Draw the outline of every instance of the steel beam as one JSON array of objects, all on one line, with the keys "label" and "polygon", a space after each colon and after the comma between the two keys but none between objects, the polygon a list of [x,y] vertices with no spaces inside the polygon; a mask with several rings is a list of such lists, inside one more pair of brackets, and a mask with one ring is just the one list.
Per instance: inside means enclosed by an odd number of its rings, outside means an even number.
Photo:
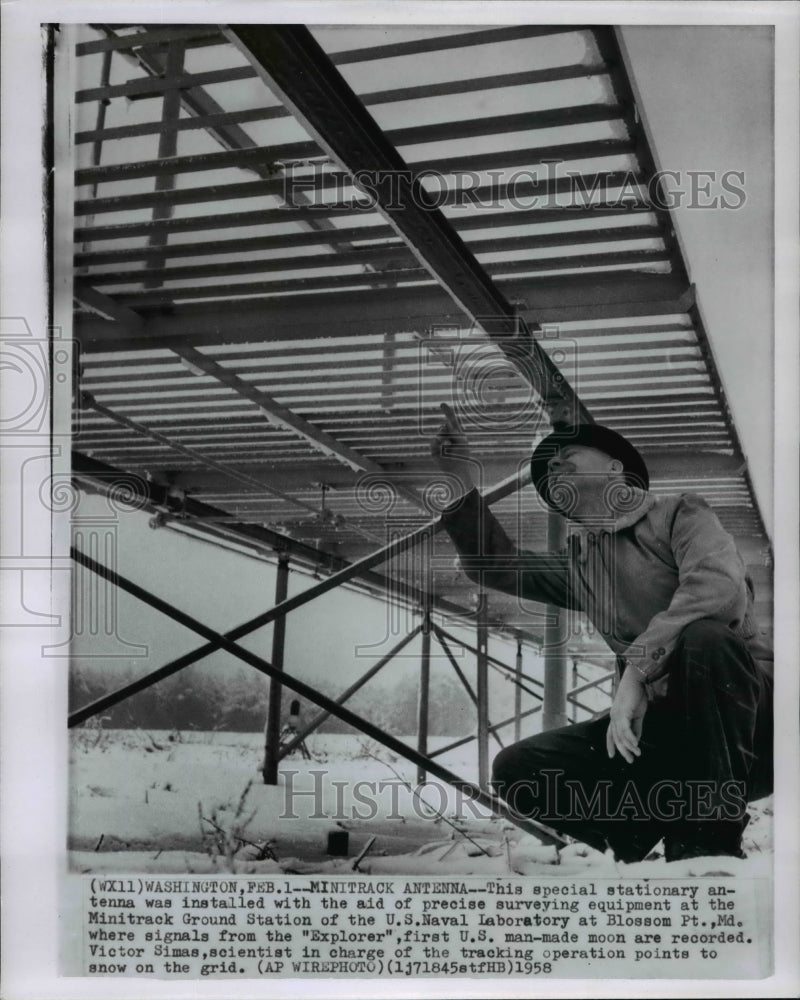
[{"label": "steel beam", "polygon": [[481,587],[479,594],[479,604],[476,625],[477,647],[478,654],[476,661],[477,682],[476,686],[477,704],[478,781],[481,788],[489,788],[489,757],[488,744],[489,728],[488,705],[489,694],[488,679],[488,597]]},{"label": "steel beam", "polygon": [[119,51],[145,47],[152,47],[177,40],[194,41],[201,40],[223,45],[225,39],[220,35],[219,26],[196,24],[191,26],[146,27],[145,32],[135,32],[117,36],[78,43],[75,50],[78,57],[109,51]]},{"label": "steel beam", "polygon": [[[566,648],[563,610],[548,604],[548,621],[545,627],[545,639],[543,649],[545,657],[544,676],[544,695],[542,725],[543,731],[554,729],[567,725],[568,721],[566,710]],[[557,553],[563,549],[566,541],[566,523],[564,518],[553,512],[548,512],[548,552]]]},{"label": "steel beam", "polygon": [[[335,556],[320,552],[307,546],[293,545],[291,539],[264,528],[247,526],[254,538],[264,537],[279,548],[284,547],[294,555],[307,558],[313,553],[312,565],[321,565],[323,558],[331,565],[341,567],[328,578],[263,613],[246,625],[244,635],[303,605],[342,584],[362,577],[368,582],[376,581],[383,587],[418,603],[424,596],[420,590],[370,574],[373,568],[411,549],[440,531],[442,526],[440,520],[436,519],[416,530],[393,541],[359,560],[349,563]],[[526,483],[527,471],[522,471],[510,476],[485,492],[485,501],[490,504],[513,494]],[[115,476],[126,475],[94,461],[73,453],[73,470],[83,471],[86,476],[115,481]],[[463,614],[465,609],[440,601],[436,605],[443,610]],[[188,516],[204,507],[187,497],[186,510]],[[246,535],[245,526],[238,525],[236,530]],[[142,483],[143,488],[149,488],[150,484]]]},{"label": "steel beam", "polygon": [[79,278],[73,282],[73,297],[78,302],[104,317],[103,322],[108,323],[109,338],[113,339],[113,330],[119,335],[122,327],[127,335],[137,334],[142,332],[144,328],[144,320],[134,311],[122,305],[111,297],[99,291],[87,282]]},{"label": "steel beam", "polygon": [[[250,66],[194,73],[182,73],[167,77],[132,79],[124,83],[79,89],[74,96],[77,103],[96,101],[104,105],[114,98],[125,97],[131,99],[148,97],[161,98],[169,92],[252,78],[256,75]],[[146,123],[151,132],[130,132],[135,126],[127,126],[76,133],[75,141],[79,144],[83,142],[100,139],[104,141],[118,137],[180,131],[179,122],[160,122]]]},{"label": "steel beam", "polygon": [[331,53],[330,59],[336,65],[352,64],[360,62],[394,58],[425,53],[449,51],[458,48],[465,48],[535,38],[541,38],[584,30],[582,25],[518,25],[510,27],[489,28],[482,30],[448,34],[439,34],[429,37]]},{"label": "steel beam", "polygon": [[[401,245],[363,247],[345,251],[334,257],[330,254],[291,255],[277,260],[241,259],[223,262],[93,273],[89,277],[95,285],[137,285],[156,277],[165,281],[194,281],[207,278],[235,277],[253,274],[276,275],[265,281],[229,283],[199,287],[193,284],[170,287],[159,291],[158,295],[135,291],[117,291],[118,298],[126,304],[150,305],[161,300],[177,301],[182,299],[219,298],[227,292],[227,297],[275,292],[283,294],[291,290],[320,290],[357,285],[374,286],[388,280],[399,282],[428,280],[428,272],[418,267],[408,248]],[[558,270],[575,271],[587,267],[611,267],[623,264],[644,267],[669,259],[665,250],[625,250],[585,254],[535,258],[527,261],[502,261],[485,264],[487,274],[502,278],[515,274]],[[367,265],[381,270],[374,274],[359,272],[337,275],[329,275],[330,268],[358,266]],[[287,279],[280,277],[282,271],[322,271],[322,275]],[[475,252],[498,253],[526,247],[507,247],[494,245],[483,250],[474,247]],[[161,254],[159,263],[163,262],[165,254]]]},{"label": "steel beam", "polygon": [[499,799],[484,789],[462,779],[430,758],[422,755],[416,750],[324,695],[311,686],[287,673],[277,671],[273,665],[165,601],[156,597],[119,574],[100,564],[73,547],[71,551],[72,558],[78,563],[137,599],[145,603],[229,653],[270,677],[277,677],[289,688],[299,695],[327,710],[333,715],[372,738],[393,752],[415,764],[426,768],[430,773],[456,788],[462,790],[486,808],[506,817],[520,828],[558,844],[566,843],[563,837],[543,825],[515,813]]},{"label": "steel beam", "polygon": [[[592,28],[599,52],[609,70],[610,83],[617,99],[621,104],[635,110],[636,114],[628,116],[626,120],[631,137],[637,145],[637,157],[649,184],[656,178],[658,200],[663,207],[669,205],[662,182],[659,177],[659,166],[644,111],[639,102],[618,27]],[[744,457],[735,423],[731,415],[699,305],[693,301],[689,310],[711,382],[721,410],[726,418],[735,452],[738,457]],[[686,277],[688,272],[679,239],[672,222],[672,214],[669,208],[656,207],[656,213],[664,228],[664,239],[672,257],[672,267],[679,277]],[[749,471],[744,472],[752,507],[758,519],[761,531],[768,537]]]},{"label": "steel beam", "polygon": [[[355,291],[386,288],[388,282],[394,288],[408,288],[425,291],[424,282],[432,282],[430,276],[421,268],[410,267],[376,272],[358,272],[265,281],[227,283],[215,285],[188,285],[153,291],[118,291],[117,298],[123,306],[140,310],[150,307],[168,307],[201,300],[225,300],[228,308],[236,308],[238,298],[257,295],[274,296],[302,293],[316,294],[333,291]],[[568,257],[563,259],[538,262],[535,267],[526,262],[487,265],[486,274],[497,275],[496,281],[502,289],[514,288],[517,273],[537,271],[536,275],[525,273],[525,281],[534,285],[547,280],[546,271],[582,267],[611,267],[622,263],[642,267],[665,260],[666,251],[632,251],[615,255],[598,256],[593,259]],[[570,274],[566,276],[579,283],[587,280],[593,283],[601,282],[606,277],[638,273],[632,270],[623,272],[609,270]],[[535,383],[535,369],[529,355],[522,354],[516,365],[528,382]],[[519,342],[510,336],[501,338],[496,333],[493,338],[507,356],[513,358],[513,346]],[[347,266],[347,259],[335,258],[330,266]],[[536,356],[548,357],[540,348]]]},{"label": "steel beam", "polygon": [[[413,101],[440,96],[451,96],[490,90],[593,77],[607,74],[606,66],[579,64],[435,83],[364,93],[359,96],[366,106]],[[244,110],[184,119],[169,126],[180,131],[278,119],[289,116],[289,112],[281,106],[249,108]],[[130,81],[125,84],[86,89],[77,92],[76,101],[98,100],[102,101],[115,96],[134,96],[139,99],[159,96],[168,85],[160,79]],[[93,141],[106,141],[161,132],[159,123],[147,123],[81,131],[76,133],[75,140],[78,144]],[[257,77],[250,65],[189,75],[179,82],[182,89]]]},{"label": "steel beam", "polygon": [[[277,401],[274,397],[243,380],[235,374],[193,348],[186,346],[172,348],[176,353],[190,364],[230,388],[240,396],[252,402],[267,415],[270,420],[300,436],[317,450],[342,462],[352,470],[390,476],[383,467],[325,432]],[[395,487],[400,495],[417,506],[424,506],[420,497],[400,484]]]},{"label": "steel beam", "polygon": [[[579,678],[577,660],[573,659],[572,664],[572,677],[571,681],[573,690],[577,687]],[[571,720],[573,724],[577,722],[577,711],[578,707],[577,703],[573,701],[572,705]],[[566,698],[569,700],[569,693]]]},{"label": "steel beam", "polygon": [[[175,218],[155,224],[148,221],[85,226],[75,229],[75,242],[126,239],[146,235],[156,227],[172,232],[205,232],[218,229],[233,229],[286,223],[286,208],[236,212]],[[600,213],[604,220],[608,218],[633,216],[650,213],[649,206],[640,201],[621,204],[600,210],[596,207],[564,207],[545,208],[520,206],[509,211],[487,211],[477,216],[454,217],[451,221],[459,232],[515,226],[522,224],[548,224],[556,222],[597,220]],[[338,204],[323,206],[295,206],[292,210],[293,221],[309,223],[315,220],[364,215],[357,207]],[[395,234],[391,226],[375,227],[384,230],[391,235]],[[374,231],[360,228],[360,235]]]},{"label": "steel beam", "polygon": [[522,666],[523,662],[522,643],[518,637],[515,661],[515,677],[514,708],[514,739],[517,743],[521,738],[521,702],[522,692],[520,684],[522,677]]},{"label": "steel beam", "polygon": [[[631,198],[637,205],[642,178],[632,171],[605,171],[523,181],[515,177],[476,187],[471,187],[471,178],[461,178],[468,183],[448,187],[440,193],[427,196],[413,167],[405,167],[403,173],[388,174],[359,173],[359,178],[365,190],[361,193],[354,188],[350,197],[333,199],[317,197],[319,218],[363,213],[380,207],[380,191],[371,189],[384,177],[399,177],[398,184],[407,182],[414,185],[414,192],[406,198],[425,199],[427,213],[443,207],[456,209],[476,205],[492,207],[511,201],[521,207],[547,206],[555,198],[567,199],[575,211],[592,206],[595,212],[619,212]],[[214,185],[202,184],[169,192],[152,193],[144,192],[76,200],[74,210],[76,216],[114,213],[150,207],[163,202],[173,205],[193,205],[273,196],[284,199],[293,210],[312,207],[306,196],[307,192],[320,192],[324,195],[338,195],[352,186],[349,173],[321,172],[292,179],[283,175],[276,177],[270,162],[264,163],[266,154],[260,149],[253,153],[251,168],[263,175],[261,180]],[[615,190],[618,194],[609,202],[608,194]]]},{"label": "steel beam", "polygon": [[[417,748],[421,756],[428,756],[429,715],[430,717],[430,674],[431,652],[431,621],[430,604],[427,600],[423,609],[422,639],[417,712]],[[417,782],[420,786],[425,783],[427,776],[424,766],[420,765],[417,770]]]},{"label": "steel beam", "polygon": [[513,308],[495,287],[439,210],[432,210],[430,198],[307,29],[301,28],[231,26],[224,29],[228,38],[245,54],[267,85],[276,93],[327,153],[347,171],[372,171],[377,179],[392,176],[399,184],[399,210],[392,194],[382,190],[378,195],[379,208],[419,259],[467,314],[498,342],[544,399],[561,400],[577,415],[590,421],[588,413],[543,352],[526,331],[521,331]]},{"label": "steel beam", "polygon": [[608,69],[610,82],[617,101],[624,110],[625,125],[632,139],[636,144],[636,153],[653,205],[653,209],[663,228],[663,237],[669,252],[674,273],[688,282],[687,270],[677,238],[670,211],[663,206],[669,205],[664,186],[655,163],[652,150],[642,123],[641,110],[638,106],[624,64],[616,29],[612,27],[593,27],[592,31],[599,51]]},{"label": "steel beam", "polygon": [[92,409],[121,426],[125,427],[139,435],[149,438],[209,468],[213,469],[250,488],[268,494],[314,515],[319,515],[320,509],[272,486],[268,486],[245,472],[231,468],[206,455],[179,443],[158,432],[116,412],[98,401],[87,392],[82,392],[81,397],[81,406],[85,409]]},{"label": "steel beam", "polygon": [[[239,395],[255,403],[275,423],[301,436],[318,450],[341,461],[354,470],[385,474],[384,468],[326,433],[278,402],[273,397],[259,390],[190,346],[174,346],[173,350],[191,365],[232,389]],[[249,486],[255,486],[277,497],[316,514],[318,510],[277,488],[256,480],[252,475],[245,472],[228,471],[227,467],[159,433],[115,412],[97,401],[88,393],[83,393],[84,408],[91,408],[140,435],[147,436],[174,450],[200,461],[202,465],[216,470]],[[80,285],[75,291],[76,298],[95,308],[100,308],[130,329],[138,329],[142,321],[138,313],[120,305],[88,286]],[[400,483],[396,488],[399,494],[418,507],[424,505],[420,497]]]},{"label": "steel beam", "polygon": [[[257,546],[261,550],[288,552],[294,560],[311,567],[324,567],[335,572],[353,565],[340,557],[320,550],[260,525],[239,524],[234,521],[221,538]],[[137,494],[136,500],[145,499],[148,509],[163,511],[169,504],[166,487],[120,471],[73,451],[72,456],[73,475],[80,482],[88,481],[104,491],[122,490],[125,495],[132,491]],[[186,496],[179,517],[188,518],[190,524],[199,525],[205,533],[215,537],[222,530],[218,522],[231,521],[231,515]],[[411,605],[417,606],[425,596],[419,589],[397,580],[387,578],[370,570],[364,570],[360,576],[360,580],[384,593],[401,597]],[[260,616],[227,634],[228,639],[236,640],[260,628],[262,624]],[[434,607],[442,613],[460,615],[466,614],[466,609],[441,598],[435,598]],[[192,651],[183,665],[188,665],[208,655],[220,647],[211,645]],[[82,721],[116,701],[104,703],[76,721]],[[175,671],[170,663],[168,672],[135,689],[140,690]],[[536,643],[540,641],[537,636],[528,636],[529,641]]]},{"label": "steel beam", "polygon": [[[404,244],[399,242],[393,229],[387,226],[349,227],[326,231],[324,235],[313,232],[284,233],[273,236],[219,240],[205,240],[200,243],[172,245],[170,254],[181,259],[226,254],[245,255],[255,251],[317,247],[321,245],[356,241],[394,239],[393,243],[377,244],[369,248],[376,252],[406,249]],[[468,241],[469,248],[476,254],[538,249],[659,238],[660,229],[649,224],[585,229],[559,233],[535,233],[527,235]],[[107,250],[76,253],[74,259],[75,267],[101,266],[141,260],[147,256],[146,248],[133,247],[120,250]],[[308,266],[308,255],[288,258],[304,267]],[[131,280],[131,271],[116,273],[116,281]],[[95,284],[108,276],[104,273],[91,276]],[[332,265],[331,257],[327,254],[327,265]],[[458,231],[465,231],[463,226],[457,226]],[[352,260],[348,254],[343,262]]]},{"label": "steel beam", "polygon": [[[192,345],[302,340],[308,338],[334,338],[387,332],[427,331],[431,327],[469,328],[471,321],[439,288],[431,287],[393,288],[390,299],[382,289],[314,295],[313,300],[289,296],[244,301],[232,307],[230,303],[175,306],[167,315],[158,310],[141,310],[142,326],[134,335],[126,336],[116,324],[79,313],[74,326],[84,352],[172,346],[172,341]],[[515,279],[506,285],[509,296],[518,302],[521,316],[552,323],[601,318],[684,313],[692,301],[685,286],[671,275],[643,274],[612,272],[604,277],[593,274],[536,280]]]},{"label": "steel beam", "polygon": [[[280,674],[283,670],[286,621],[285,615],[273,622],[273,633],[271,662],[276,672],[270,679],[265,742],[265,752],[263,772],[263,784],[276,785],[278,781],[278,772],[281,724],[282,686]],[[275,603],[279,604],[286,599],[288,591],[289,569],[289,558],[285,552],[279,554],[276,578]]]},{"label": "steel beam", "polygon": [[[267,394],[246,382],[190,346],[174,346],[172,350],[195,368],[213,377],[259,407],[275,423],[301,436],[315,448],[343,462],[352,469],[384,474],[385,469],[315,426]],[[100,403],[89,393],[84,393],[82,405],[95,410],[117,423],[140,435],[148,437],[199,462],[249,486],[254,486],[286,501],[316,514],[318,510],[277,488],[259,481],[246,472],[228,471],[228,467],[118,413]],[[136,312],[120,305],[88,286],[79,285],[75,293],[78,299],[113,316],[116,323],[122,323],[129,329],[138,329],[142,319]],[[424,506],[420,497],[400,483],[397,487],[398,494],[417,506]]]},{"label": "steel beam", "polygon": [[[235,168],[245,168],[253,164],[273,165],[272,173],[276,173],[275,165],[324,157],[325,150],[315,142],[303,141],[269,146],[181,156],[166,160],[159,158],[145,161],[78,168],[75,172],[75,187],[91,184],[125,181],[152,176],[172,175]],[[519,132],[614,120],[620,117],[621,109],[618,105],[590,104],[570,107],[437,123],[433,125],[411,126],[386,131],[383,136],[393,147],[421,145],[431,142],[442,142]],[[611,145],[577,144],[577,149],[560,152],[544,149],[542,159],[534,159],[532,163],[541,163],[551,159],[579,159],[633,152],[633,146],[623,141],[607,140]],[[439,161],[431,159],[423,164],[409,163],[414,170],[435,169]],[[360,172],[357,163],[339,179],[339,183]],[[495,154],[494,167],[505,166],[505,154]],[[334,178],[327,174],[314,179],[330,183]],[[180,97],[175,89],[164,92]],[[515,153],[510,152],[512,167]],[[176,132],[164,133],[176,137]],[[533,165],[527,158],[525,164]],[[444,173],[448,169],[445,160]]]}]

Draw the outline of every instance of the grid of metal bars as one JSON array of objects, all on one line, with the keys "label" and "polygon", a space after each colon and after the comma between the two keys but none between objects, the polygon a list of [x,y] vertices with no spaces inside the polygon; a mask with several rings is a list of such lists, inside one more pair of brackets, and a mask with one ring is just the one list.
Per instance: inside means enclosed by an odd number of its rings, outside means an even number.
[{"label": "grid of metal bars", "polygon": [[[431,518],[429,442],[441,402],[456,402],[490,482],[513,470],[548,426],[540,387],[502,344],[486,336],[442,288],[442,276],[423,266],[425,247],[391,225],[370,196],[370,177],[354,179],[270,90],[227,29],[211,26],[97,26],[87,27],[79,44],[76,143],[76,331],[82,347],[82,405],[75,447],[88,458],[155,478],[229,513],[234,521],[261,525],[344,558],[359,558],[386,538],[386,521],[413,529]],[[611,28],[522,26],[506,28],[394,29],[389,43],[377,28],[312,28],[312,36],[417,181],[478,272],[534,333],[549,371],[560,373],[593,418],[625,433],[646,454],[658,493],[698,489],[713,504],[724,524],[758,554],[768,547],[731,418],[667,212],[654,199],[653,167]],[[494,508],[531,546],[544,544],[546,517],[530,490]],[[470,587],[454,569],[439,582],[469,607]],[[391,562],[386,571],[405,579],[409,567]],[[377,487],[395,491],[389,511]]]}]

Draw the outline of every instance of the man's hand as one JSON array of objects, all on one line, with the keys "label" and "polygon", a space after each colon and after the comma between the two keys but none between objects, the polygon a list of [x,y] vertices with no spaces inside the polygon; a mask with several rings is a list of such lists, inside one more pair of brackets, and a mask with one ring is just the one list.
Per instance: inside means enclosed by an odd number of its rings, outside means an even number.
[{"label": "man's hand", "polygon": [[465,492],[474,488],[473,463],[470,458],[470,453],[467,439],[460,427],[454,412],[449,405],[442,403],[440,407],[445,419],[431,444],[431,454],[435,463],[441,470],[457,477],[461,482]]},{"label": "man's hand", "polygon": [[609,725],[606,736],[607,751],[611,759],[617,750],[628,763],[633,763],[634,757],[642,755],[638,744],[641,736],[643,719],[647,709],[648,701],[644,683],[636,675],[632,666],[627,668],[621,679],[612,703]]}]

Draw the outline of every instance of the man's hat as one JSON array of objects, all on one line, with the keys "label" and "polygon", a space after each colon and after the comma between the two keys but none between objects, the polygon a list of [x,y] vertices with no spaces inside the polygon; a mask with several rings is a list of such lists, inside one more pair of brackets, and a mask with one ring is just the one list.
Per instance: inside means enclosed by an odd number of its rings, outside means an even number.
[{"label": "man's hat", "polygon": [[541,496],[551,509],[561,513],[561,508],[552,501],[549,493],[548,470],[549,461],[565,446],[574,445],[594,448],[621,462],[625,479],[628,485],[645,490],[649,489],[649,475],[646,464],[637,449],[621,435],[609,428],[594,423],[561,427],[542,440],[533,452],[531,463],[532,482]]}]

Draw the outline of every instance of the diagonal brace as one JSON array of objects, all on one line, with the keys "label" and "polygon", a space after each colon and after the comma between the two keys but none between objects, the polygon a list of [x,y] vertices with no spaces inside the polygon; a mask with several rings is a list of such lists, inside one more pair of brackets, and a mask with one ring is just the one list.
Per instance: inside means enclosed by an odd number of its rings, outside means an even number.
[{"label": "diagonal brace", "polygon": [[[407,645],[422,631],[422,625],[419,625],[403,638],[383,657],[372,666],[357,680],[340,695],[336,699],[337,704],[342,705],[385,666]],[[323,724],[332,714],[328,711],[323,711],[313,718],[285,747],[279,754],[279,759],[285,758],[311,734]]]},{"label": "diagonal brace", "polygon": [[279,678],[284,685],[380,743],[396,754],[425,769],[451,786],[467,794],[486,808],[503,816],[523,830],[557,845],[563,845],[567,842],[561,835],[540,823],[518,814],[496,796],[463,779],[401,741],[321,693],[311,686],[287,673],[278,671],[272,664],[221,635],[191,616],[152,594],[72,547],[71,554],[74,560],[111,583],[210,641],[218,642],[220,648],[246,662],[268,676]]}]

